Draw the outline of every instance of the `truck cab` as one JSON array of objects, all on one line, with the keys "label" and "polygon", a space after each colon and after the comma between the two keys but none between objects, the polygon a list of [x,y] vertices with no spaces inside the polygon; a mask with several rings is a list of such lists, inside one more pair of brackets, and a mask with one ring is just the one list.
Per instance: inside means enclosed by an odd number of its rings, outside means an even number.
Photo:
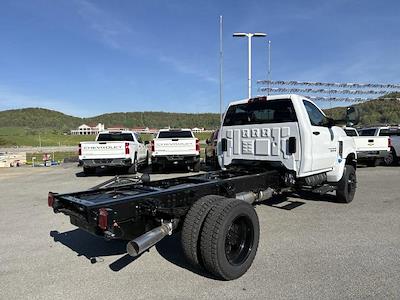
[{"label": "truck cab", "polygon": [[335,124],[335,121],[327,117],[315,103],[303,96],[290,94],[282,95],[264,96],[232,102],[227,109],[221,128],[219,136],[218,159],[222,168],[228,168],[232,166],[259,163],[288,171],[296,178],[305,178],[319,174],[326,174],[322,177],[328,182],[338,182],[342,177],[346,163],[352,164],[355,170],[356,149],[353,139],[347,136],[344,130]]}]

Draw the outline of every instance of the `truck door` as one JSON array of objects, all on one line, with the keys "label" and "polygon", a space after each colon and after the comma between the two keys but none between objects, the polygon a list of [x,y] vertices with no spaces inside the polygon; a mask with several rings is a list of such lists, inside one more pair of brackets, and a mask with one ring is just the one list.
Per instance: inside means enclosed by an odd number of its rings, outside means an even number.
[{"label": "truck door", "polygon": [[328,120],[318,107],[311,102],[306,100],[303,100],[304,105],[308,114],[311,125],[312,153],[312,171],[315,171],[332,168],[334,165],[337,158],[338,152],[337,154],[338,149],[337,140],[334,135],[334,131],[329,127],[327,126]]}]

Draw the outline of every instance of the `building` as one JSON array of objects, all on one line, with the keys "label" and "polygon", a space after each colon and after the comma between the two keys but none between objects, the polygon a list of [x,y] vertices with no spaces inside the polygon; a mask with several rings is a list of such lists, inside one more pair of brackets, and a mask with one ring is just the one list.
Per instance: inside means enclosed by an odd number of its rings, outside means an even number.
[{"label": "building", "polygon": [[96,135],[100,132],[105,130],[104,124],[100,123],[99,123],[95,126],[91,126],[84,124],[80,125],[77,130],[71,130],[71,135]]}]

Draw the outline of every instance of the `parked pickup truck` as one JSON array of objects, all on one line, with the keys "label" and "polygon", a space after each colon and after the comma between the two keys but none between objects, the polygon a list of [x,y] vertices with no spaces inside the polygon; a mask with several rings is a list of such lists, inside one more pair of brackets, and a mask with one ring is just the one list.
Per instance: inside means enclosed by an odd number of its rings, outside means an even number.
[{"label": "parked pickup truck", "polygon": [[335,190],[337,201],[348,203],[353,200],[356,189],[356,149],[353,139],[347,136],[342,128],[335,125],[346,123],[357,123],[357,111],[351,107],[347,109],[346,119],[337,121],[327,118],[315,104],[306,98],[298,95],[277,95],[243,100],[229,105],[218,136],[218,159],[224,170],[208,172],[203,174],[152,181],[147,173],[140,178],[126,177],[117,177],[89,190],[64,194],[48,193],[48,204],[55,213],[62,213],[70,217],[71,223],[93,234],[109,239],[128,239],[127,252],[132,256],[138,256],[167,236],[181,230],[181,241],[184,254],[188,261],[196,267],[202,267],[215,276],[224,280],[231,280],[242,276],[251,265],[256,255],[260,236],[260,226],[255,206],[275,195],[306,190],[321,195],[321,199],[335,195],[323,195]]},{"label": "parked pickup truck", "polygon": [[374,127],[364,128],[359,131],[361,136],[369,136],[380,137],[382,136],[389,137],[389,146],[390,150],[388,155],[384,159],[385,165],[394,165],[398,164],[398,158],[400,154],[400,128],[397,126],[382,126],[378,127]]},{"label": "parked pickup truck", "polygon": [[148,163],[149,155],[147,147],[138,134],[131,131],[104,131],[97,135],[95,142],[81,142],[79,145],[79,161],[83,168],[85,174],[87,175],[95,173],[97,168],[112,167],[121,168],[130,173],[136,173],[139,165],[143,165]]},{"label": "parked pickup truck", "polygon": [[389,155],[390,149],[390,139],[386,136],[360,136],[355,128],[349,127],[345,127],[344,130],[348,136],[350,136],[353,138],[356,145],[357,153],[357,158],[358,162],[365,163],[367,166],[374,167],[381,161],[385,159]]},{"label": "parked pickup truck", "polygon": [[161,129],[151,143],[152,154],[151,155],[152,167],[153,171],[163,170],[167,165],[185,165],[191,167],[193,171],[198,172],[200,169],[200,145],[198,140],[190,129]]}]

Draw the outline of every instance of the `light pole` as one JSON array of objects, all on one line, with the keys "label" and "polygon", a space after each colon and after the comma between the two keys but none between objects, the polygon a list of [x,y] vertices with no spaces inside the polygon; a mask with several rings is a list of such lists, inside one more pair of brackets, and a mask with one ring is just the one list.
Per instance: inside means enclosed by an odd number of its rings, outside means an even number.
[{"label": "light pole", "polygon": [[251,39],[253,37],[265,37],[268,35],[265,33],[235,33],[234,32],[233,37],[247,37],[248,39],[248,97],[251,98],[251,86],[252,82],[251,75],[251,52],[252,48]]}]

